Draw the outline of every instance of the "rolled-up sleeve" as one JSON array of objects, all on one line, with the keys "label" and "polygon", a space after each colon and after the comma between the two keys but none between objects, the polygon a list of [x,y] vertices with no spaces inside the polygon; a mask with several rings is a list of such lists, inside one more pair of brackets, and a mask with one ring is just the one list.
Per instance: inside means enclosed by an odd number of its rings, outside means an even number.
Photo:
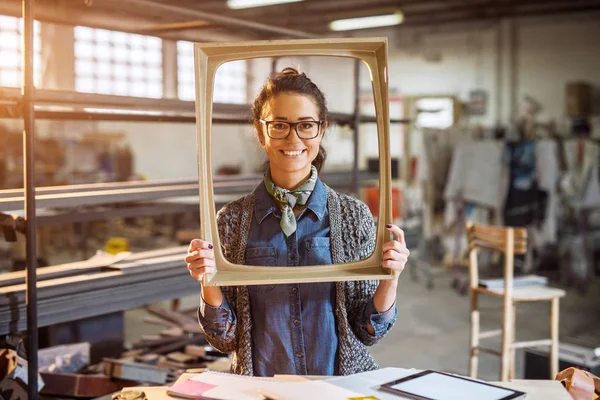
[{"label": "rolled-up sleeve", "polygon": [[372,297],[371,300],[367,302],[364,309],[363,320],[367,324],[369,323],[373,326],[375,334],[374,336],[379,338],[385,335],[391,328],[394,324],[397,316],[397,309],[395,301],[388,311],[378,312],[374,305]]},{"label": "rolled-up sleeve", "polygon": [[231,309],[225,299],[221,305],[217,307],[212,306],[206,303],[200,295],[200,305],[198,311],[198,315],[199,323],[207,334],[217,337],[224,338],[228,330],[228,324],[234,325],[236,318],[235,314]]}]

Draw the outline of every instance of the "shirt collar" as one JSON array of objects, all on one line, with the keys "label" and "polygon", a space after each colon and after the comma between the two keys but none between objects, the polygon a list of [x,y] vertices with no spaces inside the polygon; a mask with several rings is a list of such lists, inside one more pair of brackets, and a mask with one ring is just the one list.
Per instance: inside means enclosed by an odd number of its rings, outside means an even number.
[{"label": "shirt collar", "polygon": [[[279,209],[275,200],[267,191],[263,180],[254,191],[255,199],[254,212],[256,219],[259,224],[271,213],[279,213],[275,215],[280,215]],[[319,220],[322,220],[326,212],[326,208],[327,204],[326,199],[326,191],[324,185],[318,177],[317,181],[310,197],[306,205],[306,208],[312,211]]]},{"label": "shirt collar", "polygon": [[325,187],[319,178],[318,178],[315,187],[307,203],[306,208],[311,210],[317,217],[321,222],[327,210],[327,199]]}]

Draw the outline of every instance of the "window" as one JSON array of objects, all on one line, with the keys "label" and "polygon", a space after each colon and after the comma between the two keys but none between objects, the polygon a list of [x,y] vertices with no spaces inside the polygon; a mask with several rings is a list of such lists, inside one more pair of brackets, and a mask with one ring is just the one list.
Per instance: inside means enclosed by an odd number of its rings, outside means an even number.
[{"label": "window", "polygon": [[[247,104],[247,99],[246,91],[247,87],[247,79],[246,74],[247,68],[247,64],[245,60],[230,62],[220,66],[216,74],[213,101],[220,103]],[[181,100],[195,100],[194,60],[193,43],[184,41],[177,42],[178,52],[178,95]]]},{"label": "window", "polygon": [[[23,55],[22,53],[23,45],[23,22],[22,18],[13,17],[0,15],[0,86],[22,86]],[[40,25],[38,21],[34,21],[34,84],[38,85],[40,81],[41,62],[41,52]]]},{"label": "window", "polygon": [[77,26],[74,31],[75,41],[74,47],[75,61],[75,90],[82,92],[122,95],[140,97],[161,98],[163,94],[162,39],[155,37]]},{"label": "window", "polygon": [[452,98],[422,98],[416,101],[416,108],[417,112],[416,125],[420,128],[426,128],[449,129],[454,123],[454,103]]}]

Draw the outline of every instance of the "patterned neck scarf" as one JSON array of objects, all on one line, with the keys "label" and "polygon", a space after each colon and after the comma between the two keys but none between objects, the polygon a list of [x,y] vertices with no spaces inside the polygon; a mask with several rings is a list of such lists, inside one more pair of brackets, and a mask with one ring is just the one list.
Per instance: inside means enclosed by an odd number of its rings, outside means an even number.
[{"label": "patterned neck scarf", "polygon": [[317,182],[318,174],[316,167],[311,164],[311,174],[307,181],[294,190],[289,190],[276,186],[273,182],[270,173],[270,169],[265,175],[264,181],[268,193],[277,201],[280,206],[282,213],[280,224],[282,230],[287,238],[296,231],[296,218],[293,211],[294,205],[305,205],[313,191]]}]

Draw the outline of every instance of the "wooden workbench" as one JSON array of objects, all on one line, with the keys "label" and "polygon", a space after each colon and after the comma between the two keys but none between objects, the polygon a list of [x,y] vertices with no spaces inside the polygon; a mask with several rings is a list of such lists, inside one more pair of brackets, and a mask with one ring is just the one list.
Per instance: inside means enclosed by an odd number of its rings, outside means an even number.
[{"label": "wooden workbench", "polygon": [[[514,380],[510,382],[489,382],[497,385],[527,393],[526,400],[544,400],[548,399],[559,400],[572,400],[570,396],[559,381],[545,380]],[[167,395],[168,386],[160,387],[139,387],[123,389],[124,390],[139,390],[144,392],[149,400],[176,400],[178,398]],[[377,391],[377,393],[367,393],[368,390],[364,393],[374,395],[381,400],[397,400],[402,398],[397,396],[383,392]],[[198,374],[183,374],[175,383],[180,383],[197,375]],[[281,377],[276,377],[275,379],[288,380]],[[357,390],[353,388],[347,388],[351,390]],[[394,368],[393,370],[402,370]]]}]

